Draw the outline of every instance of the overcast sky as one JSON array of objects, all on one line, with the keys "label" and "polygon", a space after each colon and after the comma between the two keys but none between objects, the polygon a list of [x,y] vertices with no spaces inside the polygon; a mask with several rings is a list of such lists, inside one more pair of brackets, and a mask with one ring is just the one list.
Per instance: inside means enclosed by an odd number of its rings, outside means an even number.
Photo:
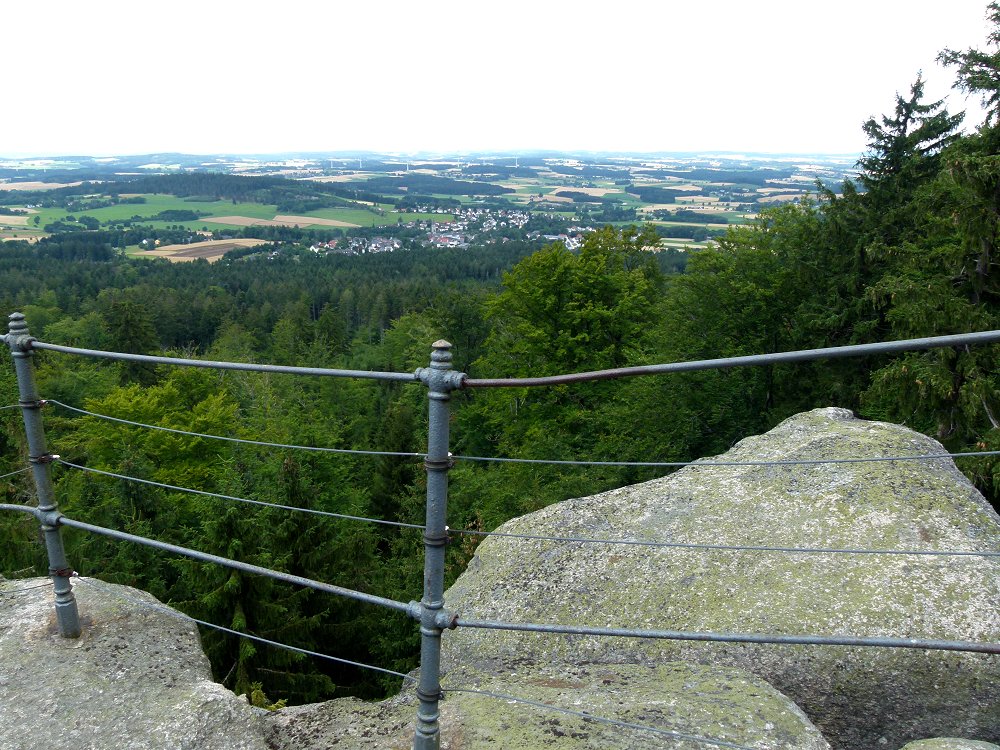
[{"label": "overcast sky", "polygon": [[192,153],[260,153],[303,150],[455,151],[460,150],[706,150],[857,154],[865,145],[861,122],[892,108],[896,91],[905,92],[922,68],[930,97],[947,97],[951,111],[965,110],[978,122],[978,102],[950,90],[954,75],[934,61],[941,48],[986,48],[986,0],[839,0],[832,2],[769,0],[614,0],[506,0],[325,2],[288,0],[278,3],[173,0],[64,2],[6,2],[0,14],[5,30],[0,66],[5,75],[0,114],[0,156],[79,154],[102,155],[174,151]]}]

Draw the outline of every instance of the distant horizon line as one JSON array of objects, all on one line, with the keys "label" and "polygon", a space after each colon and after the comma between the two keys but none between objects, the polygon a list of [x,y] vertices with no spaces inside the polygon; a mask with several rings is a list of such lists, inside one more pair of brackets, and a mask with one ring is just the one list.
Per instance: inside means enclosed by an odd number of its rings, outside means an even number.
[{"label": "distant horizon line", "polygon": [[438,150],[387,150],[365,149],[325,150],[296,149],[277,151],[147,151],[127,153],[42,153],[0,154],[0,161],[31,161],[85,159],[111,159],[176,156],[187,157],[219,157],[236,158],[289,157],[355,158],[366,156],[385,156],[399,158],[415,158],[440,159],[447,157],[476,157],[513,158],[522,156],[555,158],[575,155],[633,157],[667,156],[774,157],[858,157],[864,152],[854,151],[778,151],[735,149],[620,150],[600,149],[538,149],[461,149],[452,151]]}]

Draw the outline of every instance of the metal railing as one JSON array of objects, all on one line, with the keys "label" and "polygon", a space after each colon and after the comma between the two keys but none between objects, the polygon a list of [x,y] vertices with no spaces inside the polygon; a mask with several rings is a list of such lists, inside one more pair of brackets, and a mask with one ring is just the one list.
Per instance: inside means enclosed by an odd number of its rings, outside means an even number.
[{"label": "metal railing", "polygon": [[[394,671],[350,662],[416,682],[417,709],[413,749],[436,750],[440,747],[439,702],[443,694],[440,676],[442,631],[460,627],[630,638],[929,649],[1000,654],[1000,644],[950,640],[878,637],[694,632],[509,622],[465,618],[447,609],[444,599],[445,548],[450,533],[593,544],[617,544],[700,549],[833,554],[1000,556],[1000,552],[800,548],[776,546],[741,546],[516,534],[447,528],[448,472],[456,460],[598,465],[681,467],[688,462],[640,462],[531,460],[452,455],[449,451],[449,404],[452,391],[468,388],[533,387],[700,370],[756,366],[1000,342],[1000,331],[722,359],[614,369],[537,378],[473,379],[452,368],[451,344],[442,340],[433,343],[429,366],[410,373],[378,372],[223,362],[98,351],[41,342],[30,335],[23,313],[12,313],[5,338],[14,360],[22,415],[27,438],[29,466],[5,477],[31,469],[37,493],[37,506],[0,504],[0,509],[31,513],[40,522],[46,545],[59,631],[64,638],[76,638],[82,631],[71,579],[76,575],[68,563],[58,529],[65,526],[134,543],[401,612],[419,622],[421,639],[419,677],[415,679]],[[420,525],[298,508],[152,482],[68,463],[48,451],[40,411],[45,402],[38,395],[32,362],[33,351],[51,351],[70,355],[155,364],[325,377],[354,378],[422,384],[428,391],[428,435],[426,453],[406,453],[299,446],[188,432],[98,414],[53,401],[65,409],[127,425],[255,445],[346,453],[423,457],[427,478],[425,523]],[[59,512],[50,472],[53,463],[122,479],[231,500],[364,522],[383,523],[422,531],[424,540],[424,587],[421,601],[401,602],[75,520]],[[997,455],[998,451],[978,451],[973,453],[759,462],[698,461],[699,467],[885,461],[928,460],[967,456]],[[692,736],[573,711],[583,718],[724,747],[745,747],[725,740]],[[213,625],[161,607],[165,611],[206,626],[273,645],[336,661],[342,660]],[[505,695],[457,687],[450,692],[471,692],[532,705],[536,702]],[[548,710],[569,710],[545,705]]]}]

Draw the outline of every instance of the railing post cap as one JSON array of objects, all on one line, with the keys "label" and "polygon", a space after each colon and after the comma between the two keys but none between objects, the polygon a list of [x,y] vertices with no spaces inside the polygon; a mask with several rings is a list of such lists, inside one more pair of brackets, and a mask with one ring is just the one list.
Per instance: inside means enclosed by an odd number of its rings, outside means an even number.
[{"label": "railing post cap", "polygon": [[8,317],[8,330],[12,333],[16,333],[20,334],[27,331],[26,316],[20,312],[13,312]]},{"label": "railing post cap", "polygon": [[17,356],[17,351],[26,352],[31,348],[31,344],[35,339],[30,336],[24,313],[19,312],[9,314],[8,333],[3,336],[4,341]]}]

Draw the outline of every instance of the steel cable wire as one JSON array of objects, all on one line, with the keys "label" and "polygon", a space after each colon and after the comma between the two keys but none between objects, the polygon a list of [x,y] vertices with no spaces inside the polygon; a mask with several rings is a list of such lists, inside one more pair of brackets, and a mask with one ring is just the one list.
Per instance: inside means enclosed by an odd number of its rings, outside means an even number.
[{"label": "steel cable wire", "polygon": [[[670,542],[528,534],[448,528],[449,533],[471,536],[490,537],[571,543],[633,546],[653,548],[729,551],[770,552],[810,554],[881,555],[939,557],[1000,557],[1000,551],[967,551],[900,549],[886,549],[795,547],[762,545],[733,545],[702,543]],[[57,463],[82,471],[161,488],[265,507],[305,513],[345,520],[372,523],[415,530],[425,530],[425,525],[392,521],[279,504],[176,486],[82,466],[57,458]]]},{"label": "steel cable wire", "polygon": [[566,708],[543,702],[484,690],[459,687],[442,687],[444,693],[464,693],[481,695],[497,699],[531,706],[545,710],[571,715],[585,720],[625,728],[649,732],[674,739],[691,741],[721,747],[732,748],[736,750],[756,750],[749,746],[717,739],[707,738],[637,723],[620,720]]},{"label": "steel cable wire", "polygon": [[583,625],[571,625],[475,619],[456,616],[449,625],[453,627],[466,627],[502,631],[646,639],[731,643],[865,647],[952,651],[973,653],[1000,654],[1000,642],[979,642],[905,637],[834,635],[799,635],[764,633],[727,633],[696,631],[660,630]]},{"label": "steel cable wire", "polygon": [[414,452],[400,452],[354,449],[346,449],[278,443],[202,433],[150,424],[114,417],[74,407],[54,399],[46,399],[47,403],[55,404],[63,408],[74,412],[108,421],[154,430],[189,436],[264,447],[344,454],[424,458],[426,454]]},{"label": "steel cable wire", "polygon": [[[110,587],[97,579],[74,575],[77,581],[129,602],[137,606],[161,613],[179,620],[186,621],[235,636],[312,657],[319,658],[354,667],[390,675],[415,684],[418,680],[410,675],[389,669],[329,655],[239,631],[198,619],[167,606],[137,599]],[[693,735],[570,709],[541,702],[494,692],[462,687],[444,687],[442,692],[477,694],[501,700],[518,703],[573,716],[597,723],[649,732],[676,739],[693,741],[705,744],[742,750],[755,750],[754,748],[736,743]]]},{"label": "steel cable wire", "polygon": [[884,549],[797,547],[754,545],[729,545],[723,544],[601,539],[584,537],[557,536],[526,534],[493,531],[489,532],[467,529],[449,529],[450,533],[472,536],[495,537],[539,541],[636,546],[644,547],[726,551],[743,551],[818,554],[880,555],[944,557],[1000,557],[1000,551],[964,551],[901,549]]},{"label": "steel cable wire", "polygon": [[96,579],[83,577],[76,575],[72,576],[81,583],[104,591],[109,594],[130,602],[138,606],[157,611],[180,620],[189,621],[205,627],[279,648],[359,668],[376,671],[398,677],[408,681],[416,682],[414,677],[389,669],[328,655],[243,632],[198,619],[165,605],[156,604],[131,597],[124,593],[113,589]]},{"label": "steel cable wire", "polygon": [[[921,454],[901,456],[800,459],[757,461],[725,461],[703,460],[663,462],[651,461],[628,461],[557,459],[528,459],[524,458],[452,455],[452,459],[458,461],[550,465],[670,468],[697,467],[741,467],[868,463],[984,457],[1000,455],[1000,450],[930,454]],[[280,443],[217,435],[148,424],[102,414],[72,406],[54,399],[46,399],[45,403],[52,403],[70,411],[104,420],[132,426],[194,437],[274,448],[345,454],[415,458],[426,458],[426,453],[333,448]]]},{"label": "steel cable wire", "polygon": [[456,455],[451,458],[459,460],[482,462],[584,466],[659,467],[667,468],[700,467],[731,467],[784,466],[830,464],[868,463],[994,456],[1000,455],[1000,450],[882,457],[798,459],[762,461],[723,461],[703,460],[666,462],[580,460],[530,459],[507,457],[491,457]]},{"label": "steel cable wire", "polygon": [[[587,466],[667,468],[700,467],[749,467],[868,463],[984,457],[1000,455],[1000,450],[980,451],[883,457],[798,459],[763,461],[722,461],[702,460],[669,462],[549,459],[530,459],[510,457],[496,457],[452,455],[452,460],[460,461],[523,464]],[[426,458],[426,453],[367,450],[363,449],[341,449],[318,446],[306,446],[230,437],[147,424],[101,414],[73,407],[50,398],[48,402],[78,413],[113,422],[182,435],[265,447],[344,454],[418,458]]]},{"label": "steel cable wire", "polygon": [[5,590],[0,589],[0,596],[5,595],[11,595],[42,588],[46,588],[52,586],[54,582],[50,581],[46,583],[13,589]]},{"label": "steel cable wire", "polygon": [[265,507],[304,513],[339,519],[373,523],[397,527],[422,530],[424,526],[420,525],[365,517],[273,503],[172,485],[78,465],[59,458],[54,458],[56,463],[85,472],[138,483],[178,492],[182,492]]}]

